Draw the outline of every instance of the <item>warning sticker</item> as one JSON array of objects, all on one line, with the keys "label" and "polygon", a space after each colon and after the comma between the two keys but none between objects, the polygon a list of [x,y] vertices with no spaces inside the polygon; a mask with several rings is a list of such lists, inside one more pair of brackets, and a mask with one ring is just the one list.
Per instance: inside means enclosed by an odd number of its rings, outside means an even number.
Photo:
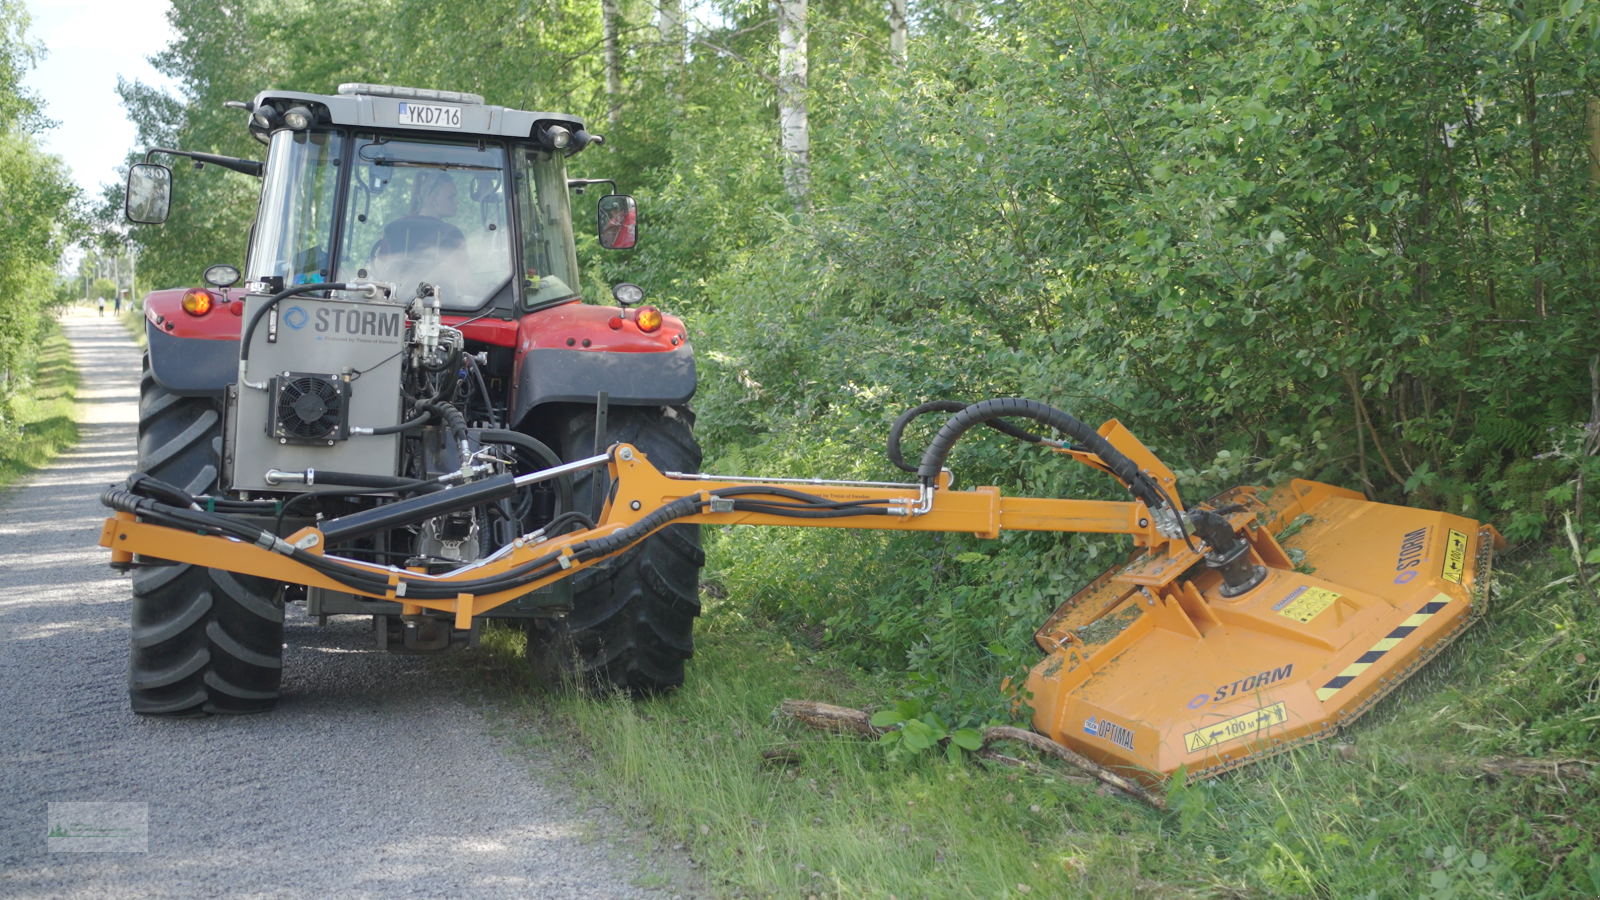
[{"label": "warning sticker", "polygon": [[1272,607],[1284,616],[1303,623],[1309,622],[1328,607],[1341,598],[1339,594],[1327,589],[1302,585]]},{"label": "warning sticker", "polygon": [[1448,534],[1445,550],[1442,577],[1446,580],[1456,584],[1460,584],[1466,562],[1468,537],[1463,533],[1451,530]]},{"label": "warning sticker", "polygon": [[1280,702],[1268,707],[1209,725],[1184,735],[1186,750],[1191,753],[1224,743],[1261,734],[1273,727],[1285,725],[1287,721],[1286,703]]}]

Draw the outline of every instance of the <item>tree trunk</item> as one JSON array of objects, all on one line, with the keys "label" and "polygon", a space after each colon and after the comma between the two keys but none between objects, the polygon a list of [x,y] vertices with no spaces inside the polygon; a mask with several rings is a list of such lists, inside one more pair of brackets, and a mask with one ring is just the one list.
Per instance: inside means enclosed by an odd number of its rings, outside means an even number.
[{"label": "tree trunk", "polygon": [[1600,186],[1600,100],[1592,97],[1586,101],[1586,127],[1588,138],[1589,172],[1589,180],[1592,186]]},{"label": "tree trunk", "polygon": [[907,30],[906,23],[906,0],[890,0],[889,24],[890,28],[890,49],[891,57],[896,65],[904,67],[906,63]]},{"label": "tree trunk", "polygon": [[621,90],[621,80],[618,49],[618,0],[601,0],[605,81],[605,90],[607,97],[607,116],[609,125],[615,127],[619,120],[619,106]]},{"label": "tree trunk", "polygon": [[670,94],[680,106],[683,100],[681,81],[682,72],[685,61],[685,41],[686,35],[683,21],[682,0],[659,0],[658,32],[664,53],[664,75]]},{"label": "tree trunk", "polygon": [[810,148],[806,93],[808,69],[807,60],[807,0],[776,0],[778,25],[779,57],[777,90],[780,121],[781,143],[784,159],[784,183],[797,211],[803,211],[807,207],[810,172]]}]

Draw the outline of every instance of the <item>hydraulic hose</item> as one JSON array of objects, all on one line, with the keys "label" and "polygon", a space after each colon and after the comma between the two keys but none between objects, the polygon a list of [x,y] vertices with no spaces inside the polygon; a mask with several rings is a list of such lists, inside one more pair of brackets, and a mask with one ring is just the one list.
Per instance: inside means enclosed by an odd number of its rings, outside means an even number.
[{"label": "hydraulic hose", "polygon": [[425,400],[419,402],[415,405],[417,409],[439,416],[450,430],[452,437],[458,444],[469,439],[467,422],[464,417],[454,406],[444,400]]},{"label": "hydraulic hose", "polygon": [[1067,435],[1106,464],[1111,473],[1126,485],[1131,493],[1153,510],[1166,505],[1165,496],[1156,483],[1138,469],[1137,465],[1086,424],[1065,412],[1036,401],[1017,398],[1002,398],[982,401],[971,405],[954,415],[944,424],[926,449],[916,474],[925,486],[934,486],[947,458],[957,441],[973,427],[1003,417],[1028,418],[1042,423]]},{"label": "hydraulic hose", "polygon": [[[563,461],[548,445],[530,436],[514,431],[498,429],[481,429],[476,432],[479,442],[511,446],[525,451],[544,462],[546,467],[553,467],[561,465]],[[555,514],[559,515],[575,508],[573,486],[570,475],[561,475],[556,479],[558,500]]]},{"label": "hydraulic hose", "polygon": [[[937,412],[956,413],[966,409],[969,404],[960,401],[946,400],[935,400],[914,407],[901,414],[892,424],[887,443],[886,454],[892,464],[904,471],[914,473],[918,469],[904,460],[901,449],[901,442],[904,430],[915,419],[927,414]],[[1001,419],[993,419],[982,423],[987,426],[1019,440],[1030,443],[1045,442],[1044,438],[1013,425]]]},{"label": "hydraulic hose", "polygon": [[463,354],[463,358],[466,362],[473,376],[479,392],[482,397],[490,422],[497,430],[500,423],[492,402],[487,385],[477,360],[472,354]]},{"label": "hydraulic hose", "polygon": [[378,435],[386,435],[406,432],[425,425],[432,417],[432,413],[427,411],[423,412],[409,420],[390,426],[362,431],[359,434]]},{"label": "hydraulic hose", "polygon": [[[376,572],[294,547],[277,535],[225,515],[191,510],[164,503],[119,487],[104,492],[101,503],[115,510],[133,514],[153,524],[202,534],[232,537],[280,553],[352,589],[382,597],[389,588],[388,573]],[[503,475],[411,501],[404,501],[323,523],[322,532],[329,545],[452,511],[491,501],[516,490],[513,476]],[[735,510],[799,517],[890,514],[886,507],[866,505],[888,501],[834,501],[790,489],[761,485],[731,487],[710,493],[712,498],[732,501]],[[396,594],[417,599],[451,599],[463,593],[481,595],[516,589],[561,571],[560,551],[552,551],[497,575],[482,578],[441,581],[402,578]],[[613,533],[571,544],[568,551],[578,560],[587,562],[622,551],[675,520],[696,514],[707,505],[706,495],[696,494],[669,502],[634,524]],[[559,529],[573,522],[589,527],[594,524],[580,514],[569,511],[552,522]],[[773,496],[794,502],[737,499],[750,496]]]}]

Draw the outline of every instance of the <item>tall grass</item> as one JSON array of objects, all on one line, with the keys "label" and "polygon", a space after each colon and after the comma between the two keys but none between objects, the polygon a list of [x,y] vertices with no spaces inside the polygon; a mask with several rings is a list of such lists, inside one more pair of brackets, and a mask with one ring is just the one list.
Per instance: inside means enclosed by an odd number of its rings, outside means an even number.
[{"label": "tall grass", "polygon": [[[582,757],[580,786],[654,827],[659,838],[693,856],[715,896],[825,898],[1065,896],[1120,897],[1555,897],[1600,895],[1599,815],[1589,780],[1486,779],[1474,764],[1488,754],[1527,752],[1528,730],[1513,711],[1583,672],[1586,681],[1600,673],[1596,628],[1570,582],[1545,591],[1553,565],[1530,557],[1505,570],[1498,609],[1340,739],[1297,750],[1214,780],[1171,790],[1171,812],[1155,813],[1059,771],[1044,777],[933,759],[891,762],[869,742],[794,728],[772,717],[781,699],[794,696],[865,708],[893,701],[907,688],[892,677],[840,666],[830,652],[747,617],[737,597],[711,602],[685,687],[668,698],[639,702],[613,697],[548,697],[531,685],[517,632],[493,630],[468,664],[534,753]],[[1574,720],[1600,713],[1581,689],[1567,713]],[[1578,740],[1550,751],[1593,757],[1593,744]],[[762,759],[771,750],[794,750],[794,764]]]},{"label": "tall grass", "polygon": [[52,321],[47,330],[33,368],[10,393],[0,398],[0,490],[48,464],[58,453],[76,443],[78,435],[74,406],[78,384],[78,374],[71,357],[70,347],[59,327]]}]

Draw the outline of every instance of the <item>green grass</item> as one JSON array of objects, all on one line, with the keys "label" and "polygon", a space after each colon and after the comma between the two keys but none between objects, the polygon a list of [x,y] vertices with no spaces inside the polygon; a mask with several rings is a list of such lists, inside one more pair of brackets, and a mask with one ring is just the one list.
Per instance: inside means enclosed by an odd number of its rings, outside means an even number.
[{"label": "green grass", "polygon": [[0,490],[48,464],[58,453],[77,442],[79,436],[74,407],[79,376],[71,358],[70,346],[59,328],[52,321],[44,338],[36,366],[26,382],[8,398],[0,401]]},{"label": "green grass", "polygon": [[[715,896],[805,898],[1088,896],[1098,897],[1594,897],[1600,890],[1600,811],[1590,781],[1477,777],[1471,763],[1493,752],[1594,756],[1594,723],[1564,733],[1562,746],[1540,746],[1538,723],[1575,723],[1597,714],[1597,627],[1571,583],[1544,590],[1558,563],[1532,558],[1505,567],[1497,610],[1342,737],[1171,793],[1172,811],[1161,815],[1061,772],[1045,777],[927,758],[894,764],[868,742],[790,727],[771,715],[782,698],[806,698],[859,707],[881,705],[902,695],[893,679],[831,665],[828,652],[744,618],[733,601],[712,601],[684,688],[666,699],[550,698],[532,685],[515,631],[489,631],[482,651],[462,659],[503,716],[503,724],[533,754],[577,761],[579,787],[653,828],[660,843],[684,846]],[[760,753],[782,747],[798,751],[796,766],[767,764]]]},{"label": "green grass", "polygon": [[120,322],[127,330],[141,350],[147,349],[147,337],[145,329],[143,310],[136,304],[131,304],[119,316]]}]

